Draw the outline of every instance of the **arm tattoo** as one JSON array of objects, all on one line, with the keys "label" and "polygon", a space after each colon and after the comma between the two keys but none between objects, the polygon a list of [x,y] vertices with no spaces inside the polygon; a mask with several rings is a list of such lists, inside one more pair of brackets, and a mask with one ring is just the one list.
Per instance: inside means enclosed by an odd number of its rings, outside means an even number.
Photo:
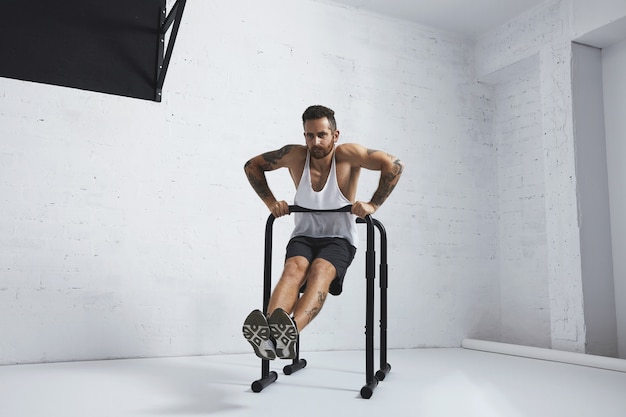
[{"label": "arm tattoo", "polygon": [[278,163],[277,162],[290,152],[294,145],[287,145],[282,148],[278,150],[274,151],[267,152],[262,155],[264,160],[267,162],[266,168],[270,168]]},{"label": "arm tattoo", "polygon": [[267,182],[264,178],[260,178],[256,177],[252,172],[248,172],[247,176],[250,184],[257,194],[263,199],[272,196],[272,194],[267,183]]},{"label": "arm tattoo", "polygon": [[244,170],[248,180],[250,184],[260,198],[263,199],[273,196],[263,172],[253,168],[251,160],[250,160],[245,163]]},{"label": "arm tattoo", "polygon": [[[394,165],[393,168],[394,175],[398,176],[402,174],[404,167],[400,160],[397,157],[393,162]],[[394,158],[390,156],[392,155],[388,155],[392,158]]]},{"label": "arm tattoo", "polygon": [[381,173],[379,185],[371,200],[371,202],[377,206],[380,206],[384,202],[394,189],[403,171],[403,165],[399,159],[387,154],[388,158],[393,159],[393,164],[391,170],[386,173]]},{"label": "arm tattoo", "polygon": [[290,152],[294,145],[287,145],[280,149],[264,153],[262,156],[264,163],[254,166],[251,159],[246,163],[244,167],[249,183],[262,200],[273,196],[266,179],[264,171],[270,171],[276,169],[277,162]]},{"label": "arm tattoo", "polygon": [[[393,161],[393,166],[392,170],[395,175],[399,175],[401,174],[403,170],[403,166],[399,158],[397,158],[387,153],[386,155],[388,159],[394,160]],[[367,152],[368,156],[380,151],[372,149],[367,149],[366,153]]]}]

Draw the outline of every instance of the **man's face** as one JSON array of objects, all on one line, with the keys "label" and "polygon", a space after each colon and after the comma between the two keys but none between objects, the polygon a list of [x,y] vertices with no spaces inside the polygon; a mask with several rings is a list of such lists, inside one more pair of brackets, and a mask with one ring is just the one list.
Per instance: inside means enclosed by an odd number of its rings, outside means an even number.
[{"label": "man's face", "polygon": [[312,157],[317,159],[321,159],[327,156],[332,150],[335,142],[337,141],[339,134],[339,130],[331,130],[328,120],[326,117],[319,119],[307,120],[304,124],[304,134],[307,146]]}]

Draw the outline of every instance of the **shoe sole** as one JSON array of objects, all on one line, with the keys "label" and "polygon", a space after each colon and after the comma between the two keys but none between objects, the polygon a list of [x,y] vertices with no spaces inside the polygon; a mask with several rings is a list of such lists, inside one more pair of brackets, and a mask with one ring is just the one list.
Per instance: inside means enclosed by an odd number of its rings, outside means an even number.
[{"label": "shoe sole", "polygon": [[273,360],[276,358],[276,354],[272,351],[263,348],[262,346],[264,342],[268,342],[270,339],[270,329],[267,321],[264,315],[259,310],[255,310],[248,315],[244,322],[242,330],[244,338],[248,341],[255,351],[256,356],[262,359]]},{"label": "shoe sole", "polygon": [[[269,321],[271,336],[277,343],[276,354],[280,359],[292,359],[296,357],[296,352],[298,337],[298,333],[296,325],[286,312],[281,309],[277,309],[271,314]],[[279,349],[280,344],[282,345]]]}]

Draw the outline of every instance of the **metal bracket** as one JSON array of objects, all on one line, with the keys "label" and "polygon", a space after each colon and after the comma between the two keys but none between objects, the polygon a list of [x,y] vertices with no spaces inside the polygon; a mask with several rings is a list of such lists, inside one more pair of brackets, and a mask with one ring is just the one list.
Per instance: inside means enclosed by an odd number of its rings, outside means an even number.
[{"label": "metal bracket", "polygon": [[[156,76],[155,101],[160,102],[162,97],[162,91],[167,71],[182,18],[183,12],[186,4],[186,0],[177,0],[168,15],[165,8],[160,8],[158,43],[157,72]],[[173,23],[173,27],[170,36],[165,54],[165,36]]]}]

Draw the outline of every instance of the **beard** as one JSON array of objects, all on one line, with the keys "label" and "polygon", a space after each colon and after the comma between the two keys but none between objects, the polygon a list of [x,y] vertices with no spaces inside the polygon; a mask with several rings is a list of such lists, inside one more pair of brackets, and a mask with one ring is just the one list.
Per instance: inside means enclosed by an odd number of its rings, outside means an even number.
[{"label": "beard", "polygon": [[333,148],[332,145],[330,148],[314,147],[310,149],[310,153],[313,158],[318,159],[322,159],[324,158],[332,152]]}]

